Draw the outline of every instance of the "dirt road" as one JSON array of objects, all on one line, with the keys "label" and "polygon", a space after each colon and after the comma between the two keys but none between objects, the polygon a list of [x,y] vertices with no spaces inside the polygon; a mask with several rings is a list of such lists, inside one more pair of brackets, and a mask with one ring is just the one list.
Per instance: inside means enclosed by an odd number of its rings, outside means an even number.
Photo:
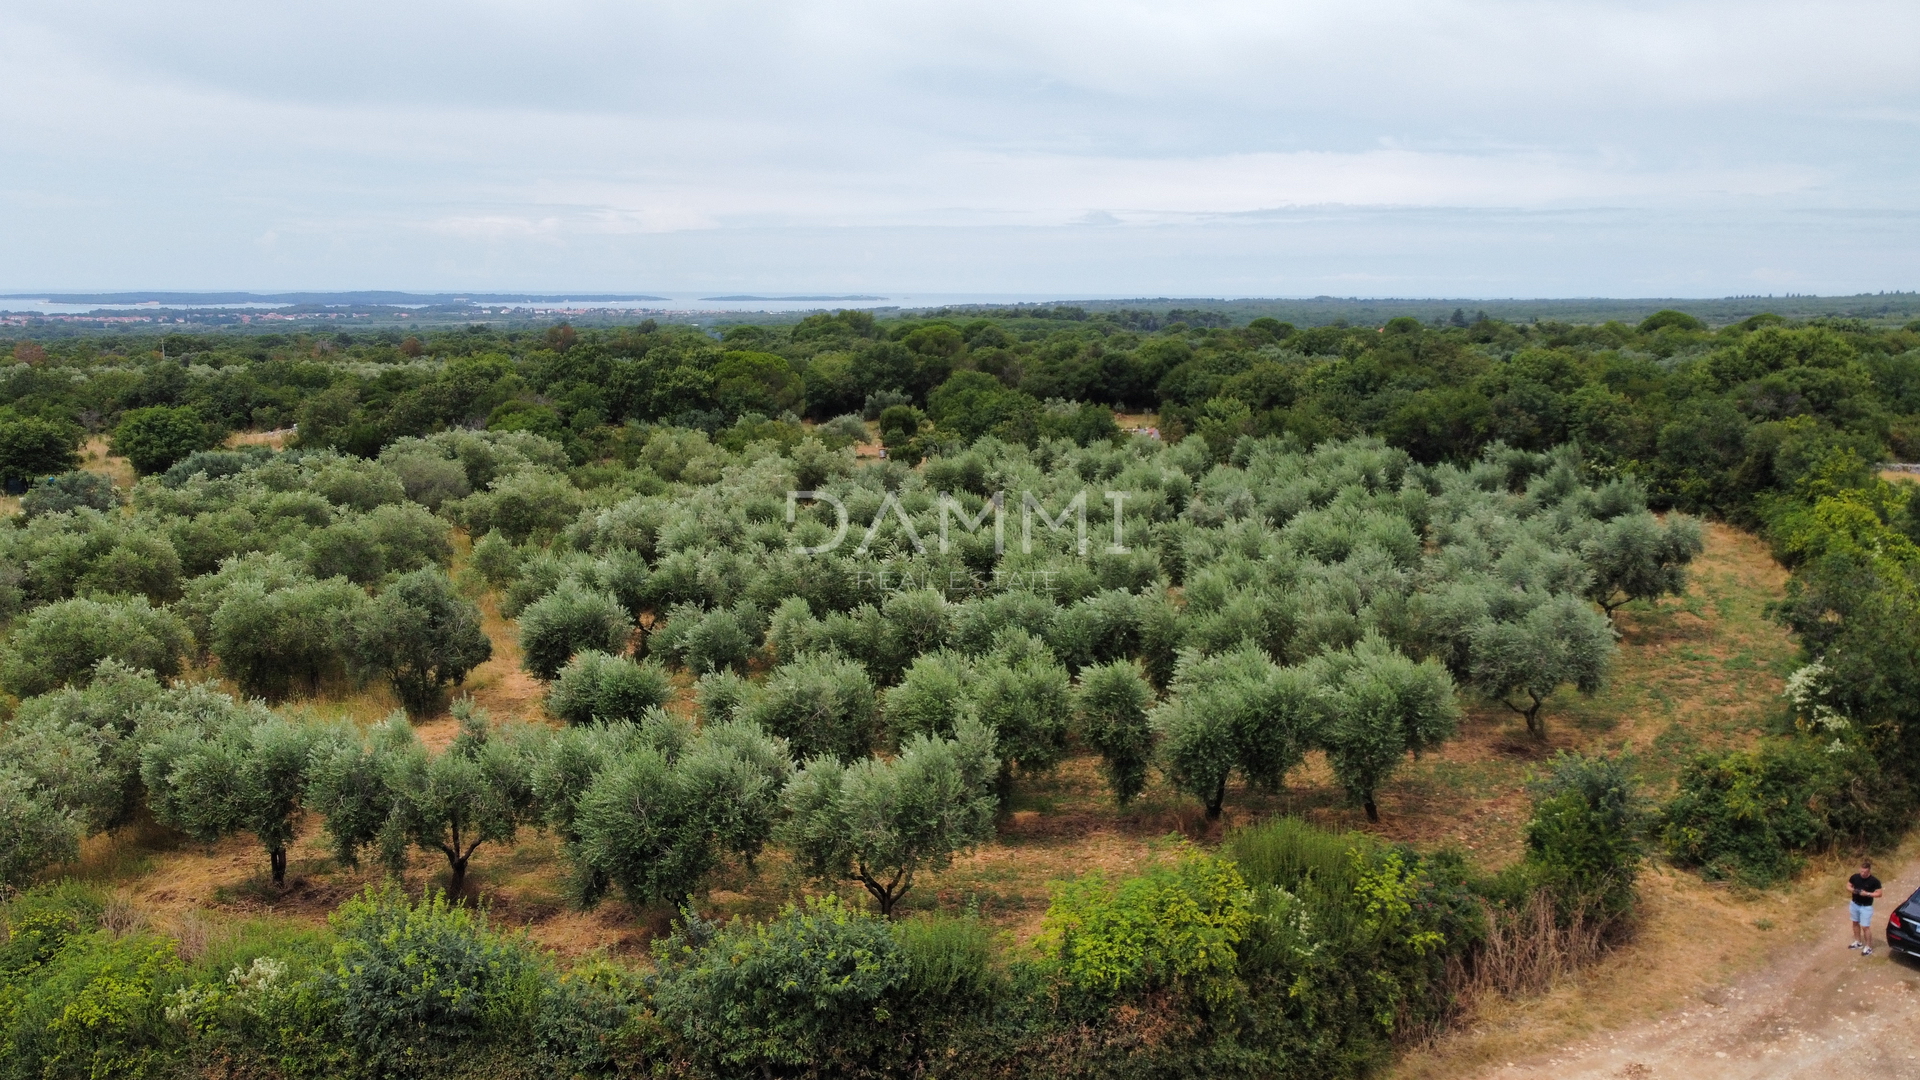
[{"label": "dirt road", "polygon": [[[1545,1055],[1492,1068],[1481,1075],[1487,1080],[1767,1080],[1791,1078],[1818,1080],[1920,1080],[1920,962],[1888,955],[1883,939],[1886,912],[1920,886],[1920,866],[1909,866],[1890,882],[1876,908],[1875,955],[1864,959],[1849,949],[1842,878],[1834,878],[1835,903],[1810,942],[1785,945],[1771,963],[1728,984],[1707,990],[1689,1007],[1648,1022],[1588,1038]],[[1700,934],[1749,932],[1740,924],[1698,926]]]}]

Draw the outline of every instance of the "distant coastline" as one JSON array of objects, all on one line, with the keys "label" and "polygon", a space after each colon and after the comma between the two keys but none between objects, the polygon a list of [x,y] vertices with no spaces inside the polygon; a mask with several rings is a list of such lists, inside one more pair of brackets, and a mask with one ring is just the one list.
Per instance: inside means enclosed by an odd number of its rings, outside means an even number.
[{"label": "distant coastline", "polygon": [[773,296],[751,295],[742,294],[704,297],[700,297],[700,301],[723,302],[867,302],[888,300],[888,297],[872,295],[807,295]]}]

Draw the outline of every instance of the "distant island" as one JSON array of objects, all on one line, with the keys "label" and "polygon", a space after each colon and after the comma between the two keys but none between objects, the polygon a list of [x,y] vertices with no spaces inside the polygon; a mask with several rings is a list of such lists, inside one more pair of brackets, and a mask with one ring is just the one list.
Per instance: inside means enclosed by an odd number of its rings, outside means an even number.
[{"label": "distant island", "polygon": [[786,296],[726,295],[698,298],[702,301],[727,302],[839,302],[862,301],[883,301],[889,297],[868,295],[802,295]]}]

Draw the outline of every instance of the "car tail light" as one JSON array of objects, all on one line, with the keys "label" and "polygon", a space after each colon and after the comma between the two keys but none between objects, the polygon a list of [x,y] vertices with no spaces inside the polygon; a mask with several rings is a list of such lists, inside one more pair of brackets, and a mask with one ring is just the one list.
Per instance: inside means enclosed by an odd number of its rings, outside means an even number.
[{"label": "car tail light", "polygon": [[1898,912],[1897,911],[1890,914],[1888,924],[1891,928],[1904,928]]}]

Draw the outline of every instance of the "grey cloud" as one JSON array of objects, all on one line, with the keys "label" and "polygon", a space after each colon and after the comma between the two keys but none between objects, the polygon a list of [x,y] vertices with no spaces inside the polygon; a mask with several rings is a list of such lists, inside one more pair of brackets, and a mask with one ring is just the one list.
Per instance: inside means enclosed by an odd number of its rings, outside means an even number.
[{"label": "grey cloud", "polygon": [[[1527,288],[1740,290],[1772,273],[1800,288],[1913,286],[1919,260],[1906,214],[1920,209],[1915,152],[1920,72],[1902,53],[1920,27],[1913,4],[1519,2],[1506,0],[1123,3],[1059,0],[952,3],[398,3],[81,2],[35,5],[0,1],[0,210],[21,225],[0,254],[0,285],[39,286],[391,286],[1063,289],[1136,287],[1158,291]],[[1866,211],[1895,215],[1879,225],[1804,225]],[[1636,260],[1618,238],[1647,245]]]}]

